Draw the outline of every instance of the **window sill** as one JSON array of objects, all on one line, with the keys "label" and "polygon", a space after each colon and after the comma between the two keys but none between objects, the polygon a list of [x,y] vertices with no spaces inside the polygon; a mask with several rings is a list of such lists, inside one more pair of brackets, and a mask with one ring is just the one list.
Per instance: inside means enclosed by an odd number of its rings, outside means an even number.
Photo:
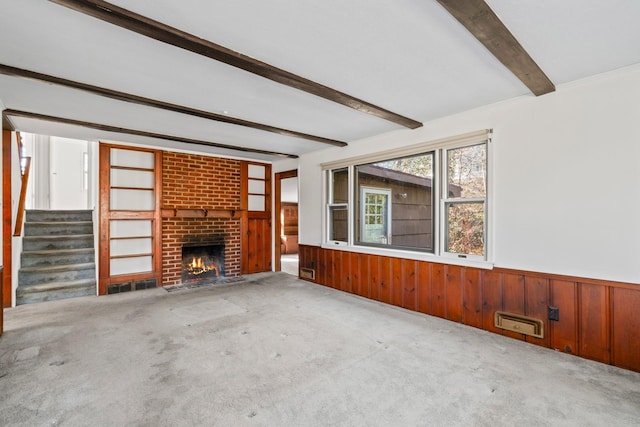
[{"label": "window sill", "polygon": [[325,249],[331,249],[349,252],[361,253],[373,255],[387,256],[391,257],[445,264],[468,267],[472,267],[489,270],[493,269],[495,263],[487,261],[481,261],[434,255],[432,254],[413,251],[395,249],[391,249],[363,246],[351,246],[346,244],[324,243],[320,246]]}]

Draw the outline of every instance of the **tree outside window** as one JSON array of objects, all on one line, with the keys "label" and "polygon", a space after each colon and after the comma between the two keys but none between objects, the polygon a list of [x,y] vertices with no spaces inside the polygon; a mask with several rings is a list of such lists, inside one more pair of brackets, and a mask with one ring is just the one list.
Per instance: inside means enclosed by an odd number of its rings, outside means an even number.
[{"label": "tree outside window", "polygon": [[486,174],[487,166],[486,143],[447,150],[446,155],[447,177],[447,197],[445,201],[445,215],[446,219],[445,228],[445,251],[458,254],[485,255],[485,213],[487,186]]}]

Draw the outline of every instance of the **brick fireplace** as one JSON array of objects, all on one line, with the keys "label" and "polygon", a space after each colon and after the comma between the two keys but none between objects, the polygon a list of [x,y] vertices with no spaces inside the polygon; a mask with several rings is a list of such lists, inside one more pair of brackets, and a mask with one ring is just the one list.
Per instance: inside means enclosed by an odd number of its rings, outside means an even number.
[{"label": "brick fireplace", "polygon": [[182,261],[183,247],[189,247],[219,244],[224,246],[224,265],[222,269],[226,278],[240,275],[241,252],[240,218],[237,212],[240,208],[241,186],[240,161],[236,160],[172,152],[163,152],[162,177],[163,181],[162,198],[163,217],[162,222],[162,253],[163,285],[174,285],[182,283],[183,266]]}]

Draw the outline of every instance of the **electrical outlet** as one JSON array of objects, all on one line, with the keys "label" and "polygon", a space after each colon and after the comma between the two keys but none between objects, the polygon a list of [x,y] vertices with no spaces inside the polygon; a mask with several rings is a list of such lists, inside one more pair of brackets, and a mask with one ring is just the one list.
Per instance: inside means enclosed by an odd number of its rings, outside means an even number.
[{"label": "electrical outlet", "polygon": [[551,320],[555,321],[559,321],[559,308],[557,307],[548,306],[548,319]]}]

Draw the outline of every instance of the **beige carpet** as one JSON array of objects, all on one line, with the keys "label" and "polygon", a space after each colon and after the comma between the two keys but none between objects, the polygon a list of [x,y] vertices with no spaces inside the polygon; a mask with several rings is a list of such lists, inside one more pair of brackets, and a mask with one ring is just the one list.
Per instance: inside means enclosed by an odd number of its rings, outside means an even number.
[{"label": "beige carpet", "polygon": [[171,292],[159,289],[30,305],[5,310],[5,334],[0,340],[0,426],[458,426],[640,426],[640,374],[544,349],[468,327],[389,306],[302,281],[281,272],[247,276],[245,281]]}]

